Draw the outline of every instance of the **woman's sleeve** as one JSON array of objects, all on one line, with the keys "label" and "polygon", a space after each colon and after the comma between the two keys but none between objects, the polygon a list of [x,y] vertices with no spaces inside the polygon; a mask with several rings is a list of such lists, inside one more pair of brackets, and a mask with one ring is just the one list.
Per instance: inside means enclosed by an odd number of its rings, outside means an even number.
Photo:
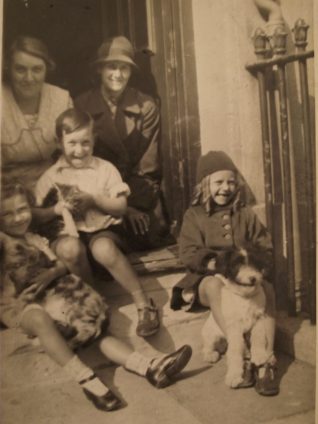
[{"label": "woman's sleeve", "polygon": [[127,182],[131,190],[131,195],[128,200],[129,205],[146,211],[155,208],[159,195],[159,189],[161,177],[159,158],[159,127],[160,117],[158,108],[153,100],[150,99],[145,102],[142,126],[140,135],[141,139],[140,141],[141,145],[145,143],[147,147],[136,168],[128,178]]},{"label": "woman's sleeve", "polygon": [[217,254],[216,251],[205,246],[204,239],[204,235],[194,211],[191,208],[185,213],[180,234],[179,247],[180,258],[190,271],[204,274],[208,272],[207,265],[210,259],[214,258]]}]

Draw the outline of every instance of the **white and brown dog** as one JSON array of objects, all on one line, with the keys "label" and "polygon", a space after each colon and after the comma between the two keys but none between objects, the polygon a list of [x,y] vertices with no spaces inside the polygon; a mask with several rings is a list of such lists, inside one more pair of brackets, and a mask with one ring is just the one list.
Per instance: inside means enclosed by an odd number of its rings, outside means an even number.
[{"label": "white and brown dog", "polygon": [[[265,329],[265,314],[266,299],[263,287],[265,267],[264,255],[260,251],[232,249],[220,254],[216,261],[216,275],[224,284],[221,290],[221,305],[226,327],[228,348],[227,349],[227,372],[225,380],[226,384],[233,388],[239,387],[243,382],[244,357],[247,349],[245,336],[250,334],[250,348],[251,362],[260,363],[261,359],[268,357]],[[211,312],[202,329],[204,359],[211,363],[218,361],[220,357],[218,346],[224,337]]]}]

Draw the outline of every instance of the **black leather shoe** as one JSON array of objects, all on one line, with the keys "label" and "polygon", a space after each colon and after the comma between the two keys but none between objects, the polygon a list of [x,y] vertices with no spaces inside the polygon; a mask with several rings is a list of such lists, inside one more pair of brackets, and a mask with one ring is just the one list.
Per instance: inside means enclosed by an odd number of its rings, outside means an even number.
[{"label": "black leather shoe", "polygon": [[279,392],[279,385],[276,370],[276,366],[269,363],[265,363],[265,364],[255,367],[255,389],[257,393],[263,396],[276,396]]},{"label": "black leather shoe", "polygon": [[146,376],[147,380],[153,385],[157,388],[162,388],[167,386],[171,384],[170,378],[181,371],[185,367],[189,361],[191,357],[192,353],[192,348],[188,345],[184,345],[176,351],[163,357],[155,366],[150,365],[147,371]]},{"label": "black leather shoe", "polygon": [[138,322],[136,330],[137,335],[141,337],[148,337],[155,334],[159,330],[160,324],[159,315],[158,310],[154,303],[152,299],[150,299],[149,303],[150,304],[142,308],[138,309]]},{"label": "black leather shoe", "polygon": [[248,388],[254,386],[255,381],[254,376],[254,370],[253,365],[249,360],[245,360],[244,362],[243,375],[243,381],[236,387],[234,388]]},{"label": "black leather shoe", "polygon": [[95,395],[87,389],[83,388],[83,391],[87,398],[94,404],[97,409],[105,411],[111,411],[116,410],[122,407],[123,405],[120,399],[116,397],[116,395],[110,390],[108,390],[106,394],[102,396],[99,396]]}]

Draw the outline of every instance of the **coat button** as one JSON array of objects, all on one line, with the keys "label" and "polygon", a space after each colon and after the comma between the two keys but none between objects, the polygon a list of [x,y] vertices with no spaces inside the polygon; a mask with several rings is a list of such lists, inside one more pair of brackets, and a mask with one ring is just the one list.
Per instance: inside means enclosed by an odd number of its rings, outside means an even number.
[{"label": "coat button", "polygon": [[223,220],[227,220],[231,217],[227,214],[224,214],[222,217]]},{"label": "coat button", "polygon": [[229,238],[230,240],[231,236],[230,234],[226,234],[225,233],[224,238],[228,240]]},{"label": "coat button", "polygon": [[224,229],[229,230],[231,229],[231,225],[229,224],[225,224],[224,227]]}]

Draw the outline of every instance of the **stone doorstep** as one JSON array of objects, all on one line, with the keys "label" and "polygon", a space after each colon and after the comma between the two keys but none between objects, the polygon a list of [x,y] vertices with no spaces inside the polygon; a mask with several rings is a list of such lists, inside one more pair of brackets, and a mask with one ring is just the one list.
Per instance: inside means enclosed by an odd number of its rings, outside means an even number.
[{"label": "stone doorstep", "polygon": [[[189,343],[186,327],[193,323],[197,329],[192,335],[197,333],[197,340],[192,339],[191,344],[200,345],[200,329],[209,311],[199,311],[195,313],[189,313],[182,310],[178,311],[172,311],[169,305],[173,285],[185,275],[180,273],[168,273],[151,274],[141,277],[141,281],[149,296],[153,298],[159,309],[162,322],[161,332],[157,335],[144,341],[143,339],[136,336],[135,331],[137,320],[136,306],[131,302],[131,298],[115,281],[99,282],[98,287],[102,294],[107,295],[107,301],[111,307],[112,315],[110,330],[116,335],[129,341],[135,348],[142,349],[152,345],[158,348],[165,345],[170,349],[168,340],[177,342]],[[283,312],[279,312],[277,320],[276,343],[276,349],[288,354],[297,359],[308,363],[314,367],[316,363],[315,346],[315,327],[310,324],[309,320],[289,317]],[[23,338],[13,329],[0,332],[2,355],[10,354],[21,345],[31,343],[28,339]]]},{"label": "stone doorstep", "polygon": [[[288,317],[287,312],[279,311],[277,317],[275,348],[297,359],[308,363],[315,367],[316,363],[316,327],[310,323],[310,319],[305,319],[301,317]],[[184,328],[188,323],[196,321],[203,323],[207,316],[208,311],[200,311],[193,313],[189,313],[182,310],[178,311],[172,311],[169,305],[173,285],[185,275],[179,272],[177,273],[169,273],[153,274],[141,277],[141,281],[149,296],[152,297],[159,308],[162,321],[162,327],[168,330],[174,327]],[[111,331],[118,335],[129,339],[133,344],[137,343],[140,347],[140,342],[135,334],[135,330],[137,322],[137,316],[135,306],[130,303],[130,296],[123,293],[116,283],[111,283],[116,286],[109,287],[108,296],[108,301],[112,307],[113,311],[112,316]],[[197,338],[200,339],[200,333]]]}]

